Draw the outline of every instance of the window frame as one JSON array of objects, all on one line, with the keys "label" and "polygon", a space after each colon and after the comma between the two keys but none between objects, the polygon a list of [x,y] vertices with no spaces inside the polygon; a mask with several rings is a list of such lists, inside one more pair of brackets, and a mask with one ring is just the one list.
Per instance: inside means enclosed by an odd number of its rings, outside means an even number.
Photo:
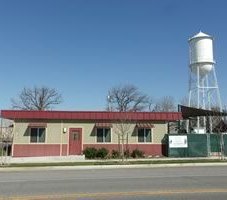
[{"label": "window frame", "polygon": [[[103,143],[101,144],[106,143],[108,144],[112,142],[112,129],[109,127],[97,127],[96,130],[96,143]],[[110,131],[110,141],[106,141],[105,132],[106,128],[107,129]],[[101,129],[102,131],[102,141],[98,141],[98,129]]]},{"label": "window frame", "polygon": [[[150,144],[148,143],[153,143],[153,128],[137,128],[137,142],[141,144],[147,143]],[[139,130],[143,130],[143,141],[139,141]],[[150,139],[151,137],[150,141],[147,141],[146,132],[148,129],[150,132]]]},{"label": "window frame", "polygon": [[[33,144],[41,144],[39,143],[43,144],[46,143],[47,128],[45,127],[30,127],[30,143]],[[44,131],[44,141],[40,141],[40,138],[42,138],[42,132],[39,130],[43,129]],[[32,129],[36,129],[36,136],[34,136],[32,137]],[[32,141],[32,138],[37,138],[36,139],[36,141]]]}]

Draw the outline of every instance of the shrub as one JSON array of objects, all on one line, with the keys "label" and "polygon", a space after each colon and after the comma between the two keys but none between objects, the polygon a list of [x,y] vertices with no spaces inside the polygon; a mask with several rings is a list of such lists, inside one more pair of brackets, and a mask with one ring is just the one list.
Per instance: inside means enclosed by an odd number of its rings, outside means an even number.
[{"label": "shrub", "polygon": [[88,147],[82,152],[84,153],[86,158],[88,159],[92,159],[96,158],[97,154],[97,149],[96,149],[92,147]]},{"label": "shrub", "polygon": [[112,158],[120,158],[120,152],[116,150],[112,150]]},{"label": "shrub", "polygon": [[96,157],[99,158],[103,159],[106,158],[109,152],[106,148],[101,148],[97,150],[97,152]]},{"label": "shrub", "polygon": [[144,156],[144,152],[137,149],[134,149],[132,152],[131,156],[134,158],[143,158]]},{"label": "shrub", "polygon": [[129,158],[130,156],[130,151],[128,149],[124,151],[124,154],[125,158]]}]

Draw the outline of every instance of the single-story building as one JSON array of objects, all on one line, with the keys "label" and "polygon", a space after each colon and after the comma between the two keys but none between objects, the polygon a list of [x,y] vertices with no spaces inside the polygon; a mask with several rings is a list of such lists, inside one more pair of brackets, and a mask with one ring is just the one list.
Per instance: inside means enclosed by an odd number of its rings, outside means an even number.
[{"label": "single-story building", "polygon": [[110,151],[114,150],[118,150],[119,144],[119,135],[122,130],[127,134],[127,148],[130,151],[137,149],[143,151],[146,155],[161,156],[166,147],[162,142],[163,137],[168,131],[168,122],[177,121],[183,118],[181,112],[110,112],[94,111],[90,112],[86,111],[35,111],[13,110],[1,110],[1,117],[5,119],[9,119],[13,121],[13,132],[12,153],[12,157],[27,157],[50,156],[60,156],[79,155],[83,154],[83,150],[88,147],[92,147],[99,148],[104,147]]}]

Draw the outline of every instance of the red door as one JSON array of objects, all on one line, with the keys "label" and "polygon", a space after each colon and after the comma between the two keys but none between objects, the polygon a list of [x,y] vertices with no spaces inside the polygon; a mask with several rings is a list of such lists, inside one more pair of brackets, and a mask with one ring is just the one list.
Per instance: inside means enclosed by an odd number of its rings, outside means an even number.
[{"label": "red door", "polygon": [[80,128],[70,128],[69,131],[69,155],[81,155],[82,151],[82,129]]}]

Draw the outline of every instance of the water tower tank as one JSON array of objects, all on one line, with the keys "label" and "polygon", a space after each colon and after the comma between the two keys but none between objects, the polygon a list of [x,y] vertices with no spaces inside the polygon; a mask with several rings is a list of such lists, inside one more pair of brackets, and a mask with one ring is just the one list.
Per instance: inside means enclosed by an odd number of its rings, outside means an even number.
[{"label": "water tower tank", "polygon": [[197,34],[189,39],[190,57],[190,67],[193,73],[197,73],[197,68],[199,68],[199,75],[202,76],[206,75],[208,73],[212,70],[214,64],[213,53],[213,38],[205,33],[200,32]]}]

